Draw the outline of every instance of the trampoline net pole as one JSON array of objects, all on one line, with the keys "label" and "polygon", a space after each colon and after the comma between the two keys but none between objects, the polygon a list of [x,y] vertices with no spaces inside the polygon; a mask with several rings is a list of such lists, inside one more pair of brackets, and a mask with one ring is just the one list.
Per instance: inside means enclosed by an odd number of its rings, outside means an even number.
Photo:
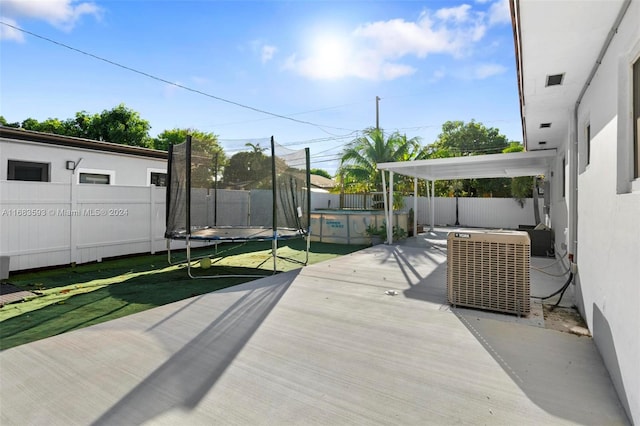
[{"label": "trampoline net pole", "polygon": [[186,140],[186,151],[185,156],[186,168],[185,172],[186,178],[186,193],[185,195],[186,199],[186,203],[185,207],[186,211],[186,232],[188,237],[191,232],[191,191],[192,187],[191,176],[191,172],[192,164],[191,159],[192,139],[191,135],[187,135]]},{"label": "trampoline net pole", "polygon": [[306,165],[307,201],[307,218],[306,241],[306,253],[304,265],[308,265],[310,247],[311,237],[311,193],[310,162],[310,148],[305,148]]},{"label": "trampoline net pole", "polygon": [[277,175],[276,164],[275,145],[274,138],[275,137],[271,136],[271,156],[272,178],[272,194],[273,236],[272,250],[273,254],[273,271],[275,275],[276,270],[277,256],[277,240],[278,236],[277,229],[278,224],[277,215]]}]

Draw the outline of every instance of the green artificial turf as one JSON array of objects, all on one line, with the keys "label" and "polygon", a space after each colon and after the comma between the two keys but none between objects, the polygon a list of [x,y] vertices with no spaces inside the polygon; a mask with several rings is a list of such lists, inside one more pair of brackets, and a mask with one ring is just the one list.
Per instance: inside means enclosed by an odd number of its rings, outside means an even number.
[{"label": "green artificial turf", "polygon": [[[166,254],[129,257],[97,263],[10,275],[9,282],[22,289],[34,292],[36,296],[25,301],[0,307],[0,346],[1,350],[146,310],[151,308],[235,285],[255,279],[247,278],[192,279],[188,277],[185,264],[169,265]],[[253,242],[248,244],[220,245],[217,250],[210,248],[192,250],[192,256],[206,256],[210,258],[212,266],[206,270],[200,269],[198,261],[192,263],[192,275],[271,274],[274,260],[271,255],[271,242]],[[309,265],[359,250],[365,247],[320,243],[311,243]],[[305,241],[293,240],[279,245],[278,256],[305,261]],[[301,268],[301,264],[278,258],[277,267],[279,272]],[[184,260],[185,255],[184,251],[172,253],[174,261]]]}]

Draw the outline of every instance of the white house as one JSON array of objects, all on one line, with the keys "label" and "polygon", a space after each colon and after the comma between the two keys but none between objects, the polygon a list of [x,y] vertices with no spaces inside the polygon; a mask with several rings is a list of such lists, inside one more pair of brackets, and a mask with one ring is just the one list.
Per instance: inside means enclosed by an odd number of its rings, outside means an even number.
[{"label": "white house", "polygon": [[551,215],[553,229],[566,231],[564,240],[577,267],[575,278],[576,299],[631,422],[640,424],[640,2],[628,0],[542,2],[534,0],[511,0],[524,142],[528,151],[557,148],[557,156],[551,170]]},{"label": "white house", "polygon": [[163,187],[167,166],[167,153],[163,151],[51,134],[0,126],[0,180],[36,181],[58,183],[68,183],[74,180],[78,183],[87,183],[117,185],[147,186],[153,183]]},{"label": "white house", "polygon": [[573,283],[578,307],[591,332],[624,408],[632,422],[640,424],[640,0],[566,1],[510,0],[513,27],[524,144],[528,152],[448,159],[378,164],[379,169],[390,171],[389,185],[393,189],[393,172],[431,180],[473,177],[520,176],[544,174],[548,190],[545,194],[547,221],[554,231],[559,254],[567,250],[575,274]]},{"label": "white house", "polygon": [[6,269],[6,258],[10,261],[9,267],[12,271],[57,265],[95,261],[108,257],[136,253],[154,252],[166,248],[164,237],[165,215],[165,183],[167,167],[167,153],[163,151],[42,133],[0,126],[0,255],[5,259],[2,269]]}]

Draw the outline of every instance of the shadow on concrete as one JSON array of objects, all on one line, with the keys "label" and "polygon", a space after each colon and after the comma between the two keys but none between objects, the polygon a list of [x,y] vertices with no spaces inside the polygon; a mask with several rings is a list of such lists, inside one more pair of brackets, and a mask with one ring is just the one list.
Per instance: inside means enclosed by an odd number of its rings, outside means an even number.
[{"label": "shadow on concrete", "polygon": [[[230,306],[197,335],[95,421],[94,425],[142,424],[175,407],[193,409],[213,386],[273,309],[295,279],[300,270],[296,270],[256,281],[255,286]],[[232,287],[219,292],[236,291]]]},{"label": "shadow on concrete", "polygon": [[598,306],[594,302],[593,307],[593,328],[592,332],[595,343],[604,362],[607,367],[611,380],[617,392],[617,394],[628,416],[630,416],[631,411],[630,404],[627,398],[623,379],[618,360],[616,348],[611,329],[609,325],[608,321]]},{"label": "shadow on concrete", "polygon": [[[592,339],[518,323],[513,316],[448,306],[446,290],[446,234],[434,233],[429,240],[418,238],[405,246],[425,248],[419,259],[404,254],[400,248],[391,252],[410,287],[404,291],[406,297],[439,304],[441,310],[451,311],[495,360],[532,402],[552,415],[580,424],[629,424],[617,395],[613,385],[624,394],[624,390],[610,329],[606,320],[598,308],[594,305],[594,335],[597,329],[602,335],[598,345],[608,349],[610,353],[603,353],[603,357],[609,362],[612,380],[604,366]],[[417,270],[414,261],[427,259],[432,262],[432,270],[426,274],[420,275]],[[628,401],[623,400],[624,408],[628,409]]]},{"label": "shadow on concrete", "polygon": [[621,406],[604,365],[591,338],[546,329],[475,317],[458,309],[451,309],[455,315],[533,403],[554,416],[580,424],[629,424]]}]

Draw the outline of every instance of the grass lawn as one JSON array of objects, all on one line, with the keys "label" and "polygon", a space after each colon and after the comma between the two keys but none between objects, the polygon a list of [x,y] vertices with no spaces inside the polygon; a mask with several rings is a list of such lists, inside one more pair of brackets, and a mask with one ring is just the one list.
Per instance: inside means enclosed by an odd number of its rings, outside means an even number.
[{"label": "grass lawn", "polygon": [[[8,348],[121,317],[162,305],[246,282],[256,278],[189,279],[185,264],[172,266],[168,264],[166,254],[138,256],[70,267],[11,275],[8,282],[25,290],[35,292],[37,296],[23,302],[6,305],[0,309],[0,351]],[[202,270],[197,261],[192,263],[192,274],[197,275],[257,274],[270,275],[272,270],[271,242],[254,242],[245,244],[221,244],[216,252],[214,248],[192,249],[192,257],[209,255],[213,263],[210,269]],[[365,247],[320,243],[311,243],[309,265],[359,250]],[[279,244],[278,255],[303,261],[305,254],[305,242],[300,239]],[[299,268],[300,264],[278,259],[277,266],[278,271],[286,271]],[[174,252],[172,257],[176,261],[185,258],[185,252]]]}]

